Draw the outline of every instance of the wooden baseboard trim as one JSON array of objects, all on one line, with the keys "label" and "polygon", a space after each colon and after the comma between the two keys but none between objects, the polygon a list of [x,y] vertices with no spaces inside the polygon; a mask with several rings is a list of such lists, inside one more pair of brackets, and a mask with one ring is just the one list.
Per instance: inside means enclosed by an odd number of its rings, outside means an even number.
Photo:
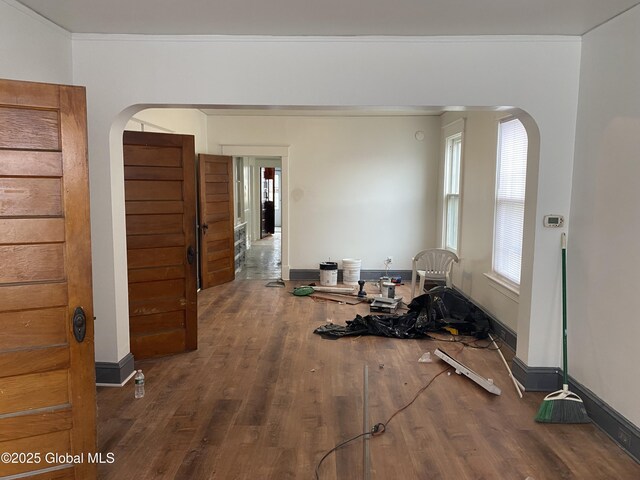
[{"label": "wooden baseboard trim", "polygon": [[118,362],[96,362],[95,366],[96,376],[96,384],[104,386],[120,386],[124,385],[134,372],[134,356],[130,353],[129,353]]},{"label": "wooden baseboard trim", "polygon": [[520,383],[524,386],[526,391],[538,391],[549,392],[554,391],[561,387],[561,378],[559,375],[559,369],[554,367],[530,367],[517,357],[514,356],[512,362],[511,366],[513,374]]},{"label": "wooden baseboard trim", "polygon": [[[303,280],[314,281],[318,281],[320,278],[319,269],[291,269],[289,272],[289,279],[295,281]],[[385,271],[381,270],[361,270],[360,275],[361,280],[370,281],[378,280],[380,277],[385,275]],[[388,272],[388,276],[395,277],[401,277],[404,284],[410,284],[412,271],[408,270],[393,270]],[[338,270],[338,282],[342,283],[342,270]]]}]

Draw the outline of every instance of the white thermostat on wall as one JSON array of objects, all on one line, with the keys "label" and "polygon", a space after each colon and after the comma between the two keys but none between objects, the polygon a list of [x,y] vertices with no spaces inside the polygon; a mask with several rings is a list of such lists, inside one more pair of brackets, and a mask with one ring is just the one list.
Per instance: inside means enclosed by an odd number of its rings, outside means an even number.
[{"label": "white thermostat on wall", "polygon": [[562,227],[564,223],[564,217],[561,215],[545,215],[543,220],[544,224],[544,227]]}]

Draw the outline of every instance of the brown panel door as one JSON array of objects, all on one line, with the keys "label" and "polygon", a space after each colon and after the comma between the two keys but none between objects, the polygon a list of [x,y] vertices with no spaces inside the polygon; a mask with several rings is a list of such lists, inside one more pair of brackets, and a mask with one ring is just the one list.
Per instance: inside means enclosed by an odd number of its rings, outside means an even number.
[{"label": "brown panel door", "polygon": [[201,276],[203,289],[235,280],[234,223],[233,178],[233,162],[230,156],[199,154],[199,191],[200,246],[201,250],[200,259]]},{"label": "brown panel door", "polygon": [[[86,129],[86,104],[84,88],[0,80],[0,453],[14,455],[0,460],[0,477],[50,479],[95,479],[95,464],[89,463],[89,455],[96,452],[95,375]],[[77,306],[84,312],[84,337],[81,341],[74,336],[72,322]],[[68,461],[69,455],[84,454],[84,462]],[[82,327],[82,316],[78,314],[79,334]]]},{"label": "brown panel door", "polygon": [[195,153],[194,136],[125,131],[124,136],[124,164],[129,296],[130,342],[131,351],[135,357],[141,359],[195,350],[197,345],[196,233]]}]

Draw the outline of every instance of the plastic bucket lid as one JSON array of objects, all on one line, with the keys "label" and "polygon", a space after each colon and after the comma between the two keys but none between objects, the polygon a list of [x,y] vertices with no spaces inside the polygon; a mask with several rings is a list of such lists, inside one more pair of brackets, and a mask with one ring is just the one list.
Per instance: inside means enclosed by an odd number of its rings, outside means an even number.
[{"label": "plastic bucket lid", "polygon": [[353,265],[353,266],[357,266],[361,264],[361,259],[342,259],[343,265],[346,264],[350,266]]},{"label": "plastic bucket lid", "polygon": [[322,262],[319,264],[320,270],[336,270],[338,269],[338,265],[337,262]]}]

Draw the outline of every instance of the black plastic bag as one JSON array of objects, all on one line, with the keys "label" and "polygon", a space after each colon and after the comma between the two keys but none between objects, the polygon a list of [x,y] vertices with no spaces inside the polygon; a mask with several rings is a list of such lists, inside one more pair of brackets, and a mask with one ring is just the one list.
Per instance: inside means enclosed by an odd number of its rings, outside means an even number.
[{"label": "black plastic bag", "polygon": [[371,335],[408,339],[417,338],[427,338],[429,332],[435,332],[447,327],[453,328],[462,334],[485,338],[490,327],[488,318],[485,313],[459,293],[447,287],[436,287],[427,293],[414,298],[408,306],[409,311],[401,315],[358,315],[352,320],[347,321],[345,326],[330,324],[324,325],[315,329],[314,333],[319,334],[326,338],[338,338],[348,336]]},{"label": "black plastic bag", "polygon": [[436,319],[440,319],[444,321],[446,325],[457,330],[461,334],[472,335],[479,339],[487,338],[489,332],[491,327],[488,315],[468,299],[459,292],[451,288],[440,286],[429,290],[428,294],[432,299],[432,306],[434,313]]},{"label": "black plastic bag", "polygon": [[431,298],[428,293],[414,299],[409,306],[409,312],[401,315],[357,315],[353,320],[347,321],[345,326],[330,324],[319,327],[313,332],[324,336],[336,338],[347,336],[373,335],[397,338],[423,338],[428,336],[427,332],[436,331],[441,327],[436,323],[431,306]]}]

